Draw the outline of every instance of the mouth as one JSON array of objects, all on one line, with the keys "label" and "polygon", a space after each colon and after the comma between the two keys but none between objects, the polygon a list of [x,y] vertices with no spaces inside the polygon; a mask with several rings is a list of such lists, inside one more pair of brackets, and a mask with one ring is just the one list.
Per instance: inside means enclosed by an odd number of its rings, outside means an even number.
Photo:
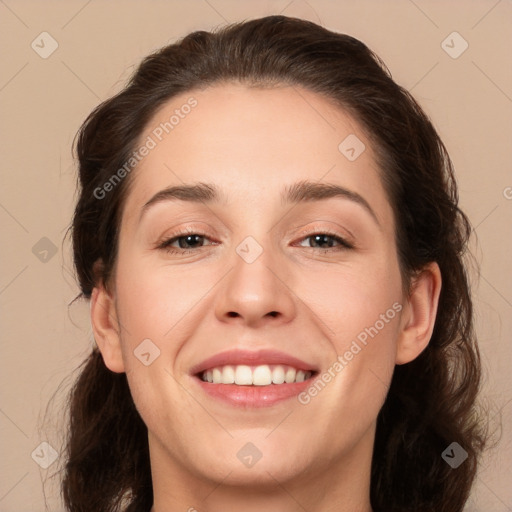
[{"label": "mouth", "polygon": [[314,366],[301,360],[283,353],[274,351],[261,351],[257,352],[239,351],[230,351],[213,356],[192,368],[191,373],[195,381],[206,395],[215,400],[220,400],[231,405],[245,408],[254,407],[270,406],[282,401],[295,397],[302,391],[308,387],[319,372]]},{"label": "mouth", "polygon": [[240,365],[233,366],[229,365],[215,367],[204,371],[197,375],[202,381],[217,384],[233,384],[239,386],[264,386],[289,384],[303,382],[311,378],[314,372],[310,371],[305,371],[289,366],[264,364],[256,366]]}]

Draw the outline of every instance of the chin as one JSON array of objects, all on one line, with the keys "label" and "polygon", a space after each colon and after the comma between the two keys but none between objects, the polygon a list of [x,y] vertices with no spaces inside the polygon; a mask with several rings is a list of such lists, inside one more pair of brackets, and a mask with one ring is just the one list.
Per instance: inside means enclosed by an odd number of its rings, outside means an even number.
[{"label": "chin", "polygon": [[206,475],[205,476],[210,479],[223,481],[223,485],[249,487],[255,491],[271,488],[275,488],[278,482],[281,484],[299,477],[307,472],[307,464],[303,467],[295,464],[286,457],[263,456],[251,466],[245,466],[237,458],[235,462],[227,460],[217,466],[215,473]]}]

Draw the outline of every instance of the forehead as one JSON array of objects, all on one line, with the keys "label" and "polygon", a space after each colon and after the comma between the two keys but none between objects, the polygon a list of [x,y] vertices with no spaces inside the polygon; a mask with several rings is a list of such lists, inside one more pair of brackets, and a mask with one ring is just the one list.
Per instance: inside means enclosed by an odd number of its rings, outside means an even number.
[{"label": "forehead", "polygon": [[171,185],[201,182],[216,183],[226,199],[262,206],[264,202],[280,201],[283,187],[302,180],[336,183],[364,195],[385,220],[390,220],[391,211],[382,185],[370,142],[357,121],[320,95],[297,87],[252,88],[237,84],[223,84],[200,90],[195,90],[176,96],[157,111],[139,138],[139,146],[149,140],[151,148],[133,171],[131,190],[126,202],[127,217],[138,211],[151,195]]}]

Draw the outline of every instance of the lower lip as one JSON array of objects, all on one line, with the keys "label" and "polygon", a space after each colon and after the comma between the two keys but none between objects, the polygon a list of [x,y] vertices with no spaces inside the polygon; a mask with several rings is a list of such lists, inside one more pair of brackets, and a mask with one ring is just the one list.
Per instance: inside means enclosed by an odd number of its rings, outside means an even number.
[{"label": "lower lip", "polygon": [[315,377],[313,377],[301,382],[286,384],[273,384],[266,386],[240,386],[233,384],[215,384],[204,381],[197,377],[193,377],[204,391],[204,392],[213,398],[226,402],[234,406],[245,407],[262,407],[271,406],[280,402],[294,398],[310,386]]}]

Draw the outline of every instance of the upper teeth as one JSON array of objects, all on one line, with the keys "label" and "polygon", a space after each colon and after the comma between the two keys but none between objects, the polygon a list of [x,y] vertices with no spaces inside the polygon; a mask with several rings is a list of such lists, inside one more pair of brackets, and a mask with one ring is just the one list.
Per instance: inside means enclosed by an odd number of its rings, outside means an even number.
[{"label": "upper teeth", "polygon": [[218,384],[225,384],[248,385],[264,386],[272,384],[280,384],[287,383],[302,382],[312,376],[312,372],[300,370],[287,366],[277,365],[262,365],[254,367],[243,365],[232,366],[228,365],[217,367],[204,371],[201,376],[203,381]]}]

